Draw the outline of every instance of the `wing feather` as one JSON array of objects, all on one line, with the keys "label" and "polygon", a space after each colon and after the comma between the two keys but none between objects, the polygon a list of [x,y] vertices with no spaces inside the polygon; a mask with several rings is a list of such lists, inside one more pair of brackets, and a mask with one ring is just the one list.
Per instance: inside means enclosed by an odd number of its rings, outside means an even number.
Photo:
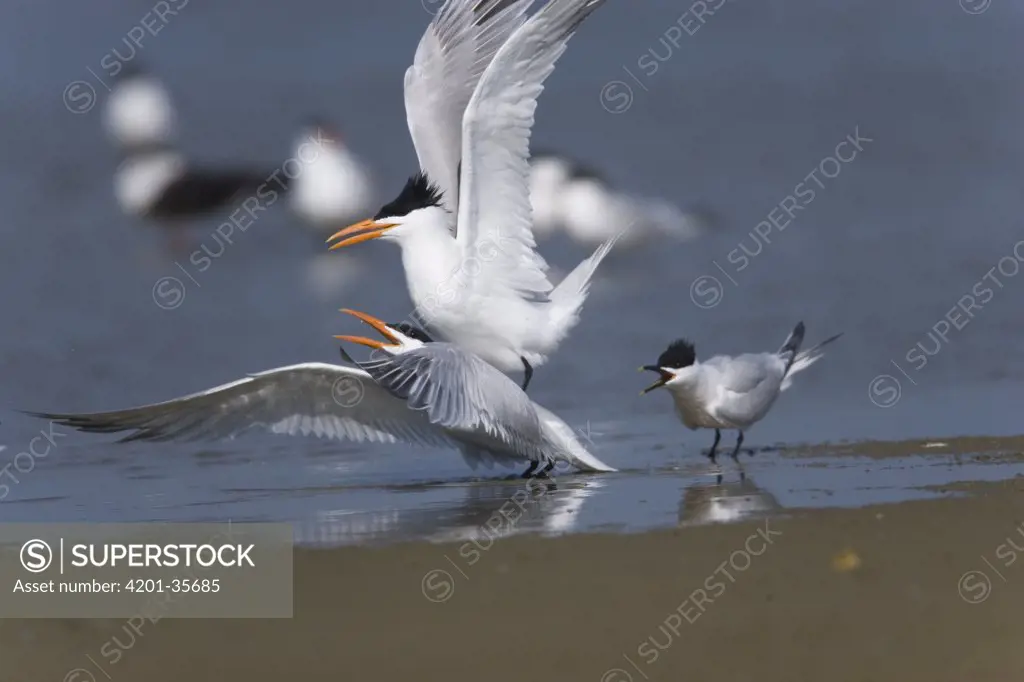
[{"label": "wing feather", "polygon": [[745,354],[733,357],[729,356],[718,356],[711,358],[702,364],[707,368],[714,371],[713,383],[729,393],[742,395],[752,392],[762,383],[769,380],[781,381],[785,366],[774,354],[764,353],[760,354]]},{"label": "wing feather", "polygon": [[716,373],[710,377],[711,385],[717,386],[717,393],[708,406],[709,412],[718,418],[738,426],[752,423],[763,417],[778,396],[785,371],[785,363],[778,355],[770,353],[745,354],[734,357],[719,356],[702,363]]},{"label": "wing feather", "polygon": [[492,297],[504,291],[511,294],[537,293],[545,294],[552,289],[546,273],[547,264],[536,251],[528,186],[529,170],[529,143],[537,101],[544,84],[580,23],[606,0],[550,0],[506,41],[483,74],[463,116],[461,185],[458,212],[459,240],[467,254],[485,249],[496,254],[478,272],[476,289]]},{"label": "wing feather", "polygon": [[462,150],[462,117],[480,78],[501,46],[525,20],[525,13],[534,0],[447,0],[432,21],[417,47],[413,63],[406,71],[404,85],[407,122],[421,168],[443,191],[442,205],[454,216],[458,211],[459,172]]},{"label": "wing feather", "polygon": [[36,416],[87,432],[108,433],[132,431],[120,441],[187,441],[233,438],[253,428],[261,428],[272,433],[292,435],[312,435],[340,440],[383,442],[401,441],[426,445],[453,446],[454,442],[420,413],[408,409],[404,403],[376,384],[366,372],[355,368],[319,363],[306,363],[269,370],[201,392],[164,402],[124,410],[89,414],[57,413],[31,413]]},{"label": "wing feather", "polygon": [[[407,403],[411,409],[424,413],[432,424],[464,434],[471,439],[484,434],[526,457],[544,458],[540,422],[533,403],[513,381],[477,356],[448,343],[432,343],[394,356],[359,364],[379,385]],[[476,442],[476,446],[500,452],[493,442]]]}]

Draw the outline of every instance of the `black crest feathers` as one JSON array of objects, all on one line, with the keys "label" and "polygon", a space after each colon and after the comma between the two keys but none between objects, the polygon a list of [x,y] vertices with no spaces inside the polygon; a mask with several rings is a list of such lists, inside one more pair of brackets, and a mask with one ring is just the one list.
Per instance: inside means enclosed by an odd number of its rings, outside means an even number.
[{"label": "black crest feathers", "polygon": [[426,331],[409,323],[402,322],[387,325],[395,329],[407,337],[426,343],[430,343],[434,340],[428,335]]},{"label": "black crest feathers", "polygon": [[671,343],[665,351],[658,358],[657,366],[661,367],[677,369],[693,365],[696,359],[695,348],[693,344],[685,339],[677,339]]},{"label": "black crest feathers", "polygon": [[442,195],[440,188],[432,183],[424,172],[419,172],[408,179],[397,198],[382,207],[378,213],[374,216],[374,220],[379,220],[391,217],[399,217],[407,215],[415,210],[432,206],[440,206]]}]

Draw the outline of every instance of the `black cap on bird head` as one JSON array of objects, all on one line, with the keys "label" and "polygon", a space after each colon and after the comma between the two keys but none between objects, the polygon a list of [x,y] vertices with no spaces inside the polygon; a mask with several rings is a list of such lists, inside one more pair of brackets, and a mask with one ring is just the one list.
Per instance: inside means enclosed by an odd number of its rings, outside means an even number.
[{"label": "black cap on bird head", "polygon": [[680,369],[693,365],[696,361],[695,345],[688,340],[680,338],[672,342],[665,351],[661,353],[655,365],[646,365],[640,368],[642,370],[653,371],[660,374],[659,379],[653,384],[642,391],[641,395],[662,386],[673,378],[675,374],[665,370]]},{"label": "black cap on bird head", "polygon": [[396,330],[405,336],[423,343],[431,343],[433,340],[424,329],[405,322],[389,323],[388,326]]},{"label": "black cap on bird head", "polygon": [[406,216],[414,210],[441,205],[442,193],[439,187],[431,182],[427,175],[421,171],[409,178],[398,197],[382,207],[374,217],[374,220],[380,220],[385,218]]}]

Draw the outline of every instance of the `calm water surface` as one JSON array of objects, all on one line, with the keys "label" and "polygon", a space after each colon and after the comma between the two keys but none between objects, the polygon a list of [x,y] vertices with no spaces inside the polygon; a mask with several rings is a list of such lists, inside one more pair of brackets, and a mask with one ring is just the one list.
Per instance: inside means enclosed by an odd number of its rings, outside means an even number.
[{"label": "calm water surface", "polygon": [[[582,157],[631,190],[713,209],[723,224],[700,240],[618,254],[606,264],[572,340],[536,374],[530,393],[589,438],[597,455],[625,472],[605,477],[559,476],[557,490],[539,492],[514,530],[556,533],[584,529],[628,530],[681,523],[720,521],[805,506],[859,504],[937,494],[929,487],[1022,474],[1016,461],[924,446],[960,435],[1008,437],[1020,433],[1024,281],[1013,248],[1024,236],[1024,86],[1020,74],[1024,12],[1013,2],[994,0],[986,13],[969,16],[955,0],[833,1],[807,6],[775,1],[727,3],[692,36],[661,41],[688,4],[610,2],[579,32],[541,99],[534,142]],[[17,474],[0,506],[8,521],[290,520],[306,542],[358,542],[417,537],[446,540],[475,532],[524,485],[498,479],[504,472],[470,472],[455,452],[331,443],[256,434],[231,443],[114,445],[106,437],[60,432],[46,458],[14,461],[45,425],[14,410],[103,410],[166,399],[278,365],[339,359],[332,335],[352,328],[336,308],[347,306],[400,320],[410,311],[396,248],[374,243],[335,260],[343,283],[326,295],[310,290],[311,264],[324,268],[324,256],[283,209],[265,214],[204,271],[165,250],[160,234],[120,215],[110,189],[116,160],[103,137],[98,108],[79,115],[66,110],[61,95],[72,80],[92,82],[103,105],[102,61],[152,6],[128,0],[79,6],[43,0],[9,4],[0,23],[0,140],[7,162],[0,167],[0,264],[5,294],[0,299],[0,465]],[[389,4],[299,0],[289,3],[193,0],[155,36],[147,36],[138,57],[165,78],[179,102],[183,145],[198,159],[276,164],[285,158],[297,123],[316,112],[340,122],[351,145],[372,162],[386,201],[415,166],[401,106],[401,77],[429,16],[418,1]],[[846,334],[747,437],[748,446],[768,449],[747,462],[748,481],[741,486],[726,462],[726,484],[717,488],[700,453],[712,434],[688,432],[674,419],[667,395],[637,396],[647,379],[635,373],[678,335],[691,337],[701,355],[775,349],[800,318],[807,324],[809,343],[842,330]],[[783,229],[755,231],[802,182],[816,193]],[[847,452],[830,443],[924,439],[885,459]],[[186,298],[172,311],[154,304],[153,287],[163,277],[180,277]],[[559,240],[541,245],[552,264],[564,270],[587,254]],[[824,161],[855,130],[867,141],[847,164]],[[196,226],[195,241],[217,252],[211,222]],[[1013,440],[996,442],[988,452],[1019,452]],[[812,456],[795,454],[795,445],[826,444]],[[973,295],[970,317],[951,310]]]}]

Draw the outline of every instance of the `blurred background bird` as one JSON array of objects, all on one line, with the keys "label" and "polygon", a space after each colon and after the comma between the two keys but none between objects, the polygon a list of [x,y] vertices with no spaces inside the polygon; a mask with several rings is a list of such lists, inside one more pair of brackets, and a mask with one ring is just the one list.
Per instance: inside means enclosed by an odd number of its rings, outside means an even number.
[{"label": "blurred background bird", "polygon": [[116,145],[120,162],[114,177],[115,196],[124,213],[135,217],[154,221],[171,230],[172,246],[180,253],[189,242],[176,231],[194,224],[196,220],[237,208],[242,200],[272,185],[275,191],[287,191],[288,177],[280,173],[272,179],[273,167],[259,168],[242,165],[216,166],[191,161],[178,147],[176,137],[178,120],[169,91],[155,76],[147,72],[136,62],[131,62],[119,72],[107,102],[104,120],[109,135]]},{"label": "blurred background bird", "polygon": [[568,156],[548,151],[540,151],[530,156],[530,195],[533,209],[535,234],[542,238],[561,232],[578,244],[595,247],[630,225],[617,243],[616,250],[650,246],[654,243],[687,242],[700,236],[716,226],[717,218],[708,211],[684,211],[668,200],[631,194],[613,186],[601,172]]},{"label": "blurred background bird", "polygon": [[[366,271],[356,256],[350,253],[330,254],[324,245],[324,240],[339,228],[371,214],[378,208],[380,199],[370,168],[348,145],[339,127],[320,117],[309,119],[294,143],[293,156],[303,163],[291,186],[290,199],[291,208],[304,226],[312,235],[313,254],[307,267],[307,284],[310,291],[326,300],[341,293],[345,287]],[[303,151],[311,142],[312,149]]]}]

